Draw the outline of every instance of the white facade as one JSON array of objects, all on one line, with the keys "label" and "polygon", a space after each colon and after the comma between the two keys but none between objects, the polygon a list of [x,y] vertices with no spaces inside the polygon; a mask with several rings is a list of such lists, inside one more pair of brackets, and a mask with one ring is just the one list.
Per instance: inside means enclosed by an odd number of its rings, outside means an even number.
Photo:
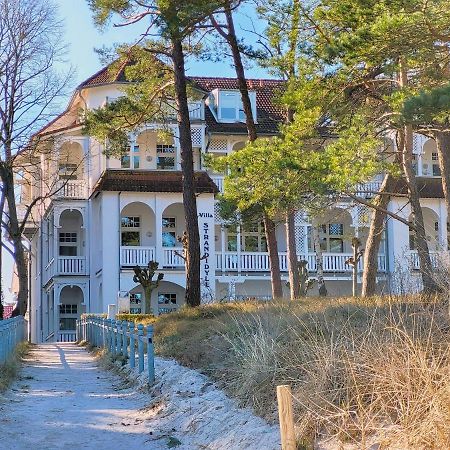
[{"label": "white facade", "polygon": [[[172,142],[160,142],[155,124],[144,127],[131,136],[128,158],[105,157],[103,146],[93,138],[81,135],[81,125],[76,122],[68,126],[58,126],[58,121],[45,131],[54,138],[48,153],[40,155],[42,173],[46,178],[22,184],[22,202],[25,206],[38,195],[50,196],[33,210],[33,220],[26,229],[32,245],[30,315],[33,342],[73,339],[74,321],[82,313],[106,313],[110,304],[116,304],[118,297],[129,297],[132,313],[141,311],[141,288],[133,280],[133,266],[145,266],[149,260],[157,261],[164,278],[151,298],[152,312],[158,314],[178,309],[184,302],[185,274],[181,245],[176,239],[185,231],[182,192],[167,192],[164,187],[164,174],[180,170],[180,156],[176,127],[172,126],[174,137]],[[203,301],[252,297],[266,298],[271,296],[269,262],[262,225],[257,223],[247,228],[226,226],[217,215],[215,193],[211,190],[197,195],[202,254],[201,269]],[[358,235],[364,246],[371,212],[365,207],[344,200],[326,212],[319,219],[324,268],[328,291],[332,295],[348,295],[351,290],[351,267],[345,262],[351,255],[351,238]],[[205,118],[207,110],[218,123],[221,116],[227,124],[239,119],[239,102],[234,120],[224,99],[214,103],[211,96],[206,95],[204,100],[191,103],[192,127],[196,171],[202,171],[201,155],[206,152],[223,155],[241,148],[246,140],[246,133],[211,131]],[[397,289],[398,267],[406,271],[413,280],[417,280],[417,259],[411,246],[408,226],[389,218],[379,256],[379,290],[386,292]],[[447,247],[447,219],[443,198],[424,198],[422,202],[430,250],[436,253]],[[119,84],[84,86],[76,93],[69,108],[82,107],[93,108],[101,106],[121,95]],[[296,219],[297,258],[307,260],[311,278],[315,277],[316,263],[310,237],[310,225],[307,218],[298,212]],[[437,177],[434,143],[419,136],[414,140],[418,176]],[[287,296],[287,253],[284,223],[276,225],[282,275]],[[399,197],[390,201],[389,210],[408,218],[410,211],[405,198]],[[115,189],[105,185],[105,174],[114,180],[124,176],[128,181]],[[139,185],[142,176],[159,181],[159,188],[144,189]],[[361,191],[377,191],[381,177],[361,187]],[[223,175],[210,173],[219,190],[223,190]],[[254,107],[259,116],[258,95],[252,92]],[[214,90],[216,97],[221,100],[220,87]]]}]

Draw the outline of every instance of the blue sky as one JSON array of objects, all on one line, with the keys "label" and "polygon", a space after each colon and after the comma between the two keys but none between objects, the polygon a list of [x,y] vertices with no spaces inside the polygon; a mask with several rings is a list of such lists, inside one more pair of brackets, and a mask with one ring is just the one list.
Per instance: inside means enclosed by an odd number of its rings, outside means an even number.
[{"label": "blue sky", "polygon": [[[75,69],[73,88],[100,69],[101,65],[97,55],[93,49],[97,48],[108,47],[117,42],[132,42],[139,33],[140,26],[120,28],[109,28],[101,32],[94,26],[91,14],[86,0],[55,0],[59,7],[61,19],[64,21],[65,35],[61,37],[68,44],[67,63]],[[236,75],[229,63],[217,62],[204,62],[190,61],[187,65],[188,72],[193,75],[214,76],[225,76],[232,77]],[[246,31],[260,25],[255,18],[254,11],[249,7],[246,11],[236,16],[237,32],[241,35],[245,34],[247,43],[254,38]],[[4,253],[4,262],[2,270],[2,279],[5,287],[8,288],[10,284],[12,267],[12,261],[9,255]],[[265,71],[257,67],[247,68],[247,76],[258,78],[267,77]],[[8,289],[4,289],[5,299],[10,300]]]},{"label": "blue sky", "polygon": [[[65,23],[66,34],[65,39],[69,46],[68,61],[75,67],[77,84],[96,72],[101,66],[93,48],[109,47],[113,42],[131,42],[138,34],[142,27],[136,26],[121,28],[109,28],[103,32],[98,31],[93,23],[91,13],[85,0],[57,0],[60,10],[60,14]],[[234,76],[234,69],[227,63],[200,62],[190,61],[187,67],[190,74],[217,76]],[[237,23],[237,31],[246,35],[246,40],[251,39],[250,35],[243,30],[251,29],[258,21],[250,19],[255,15],[251,7],[236,17]],[[257,77],[266,77],[266,73],[261,68],[253,67],[248,69],[248,76]]]}]

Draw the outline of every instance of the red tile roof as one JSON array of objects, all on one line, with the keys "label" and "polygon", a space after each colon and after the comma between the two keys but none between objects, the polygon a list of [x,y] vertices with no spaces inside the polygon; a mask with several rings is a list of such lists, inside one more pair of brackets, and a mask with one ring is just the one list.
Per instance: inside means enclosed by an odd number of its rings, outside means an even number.
[{"label": "red tile roof", "polygon": [[118,65],[118,62],[114,62],[104,67],[97,72],[79,85],[77,89],[80,89],[100,85],[114,83],[125,83],[129,80],[126,79],[125,72],[126,67],[131,63],[125,62]]},{"label": "red tile roof", "polygon": [[[261,134],[276,134],[285,114],[283,110],[275,104],[274,99],[283,89],[284,81],[275,79],[247,79],[249,90],[256,91],[257,111],[257,131]],[[114,83],[128,83],[124,69],[132,63],[128,62],[119,63],[116,61],[104,67],[79,85],[76,90]],[[215,89],[227,89],[238,90],[238,84],[236,78],[189,76],[188,80],[201,91],[210,92]],[[78,111],[73,108],[69,108],[43,128],[38,134],[44,135],[67,130],[81,125],[78,115]],[[245,123],[220,123],[216,121],[210,110],[206,107],[205,118],[209,131],[214,133],[247,134]]]},{"label": "red tile roof", "polygon": [[[94,192],[103,191],[119,191],[142,192],[182,192],[182,175],[181,171],[134,170],[114,169],[109,169],[103,173],[94,189]],[[218,188],[206,172],[195,172],[195,178],[194,182],[197,193],[219,193]]]}]

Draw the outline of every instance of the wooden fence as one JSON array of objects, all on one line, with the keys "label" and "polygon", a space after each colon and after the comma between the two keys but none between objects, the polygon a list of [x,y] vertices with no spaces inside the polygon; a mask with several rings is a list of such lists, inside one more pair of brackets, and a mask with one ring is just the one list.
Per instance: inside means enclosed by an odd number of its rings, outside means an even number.
[{"label": "wooden fence", "polygon": [[122,355],[126,360],[130,368],[134,369],[136,366],[136,349],[137,351],[137,367],[140,374],[144,371],[144,357],[146,352],[147,360],[148,379],[149,383],[153,383],[155,379],[153,333],[153,326],[144,327],[141,323],[137,327],[134,323],[123,321],[119,321],[92,316],[89,316],[77,321],[77,342],[86,341],[94,346],[107,349],[113,356]]},{"label": "wooden fence", "polygon": [[0,364],[4,364],[12,354],[18,344],[26,339],[26,322],[22,316],[16,317],[0,321]]}]

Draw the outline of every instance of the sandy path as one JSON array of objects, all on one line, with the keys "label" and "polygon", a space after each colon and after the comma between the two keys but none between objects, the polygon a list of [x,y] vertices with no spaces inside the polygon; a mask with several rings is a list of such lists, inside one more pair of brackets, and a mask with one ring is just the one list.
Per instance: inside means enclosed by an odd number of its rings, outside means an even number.
[{"label": "sandy path", "polygon": [[146,414],[139,410],[149,403],[149,399],[132,389],[123,389],[119,377],[97,367],[94,359],[89,353],[73,344],[45,344],[35,347],[26,360],[20,379],[6,395],[0,398],[0,450],[42,449],[138,449],[142,448],[157,449],[167,448],[167,442],[153,440],[151,435],[152,427],[146,418]]}]

